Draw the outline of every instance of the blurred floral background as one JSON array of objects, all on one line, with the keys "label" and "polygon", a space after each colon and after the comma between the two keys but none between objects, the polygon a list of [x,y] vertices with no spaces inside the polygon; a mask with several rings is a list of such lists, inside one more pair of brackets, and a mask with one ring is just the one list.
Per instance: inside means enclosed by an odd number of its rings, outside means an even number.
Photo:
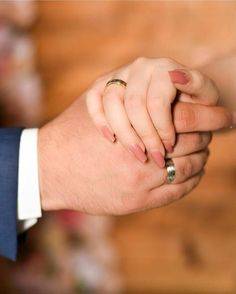
[{"label": "blurred floral background", "polygon": [[[216,134],[211,146],[211,156],[204,179],[198,188],[182,201],[161,209],[119,218],[94,217],[73,212],[48,213],[28,234],[21,246],[17,263],[13,263],[0,259],[0,293],[133,293],[184,294],[236,294],[236,179],[235,131]],[[100,75],[140,56],[155,57],[171,57],[192,67],[200,66],[212,59],[236,50],[236,3],[231,1],[19,1],[0,1],[0,118],[1,126],[39,126],[65,109],[95,79]]]}]

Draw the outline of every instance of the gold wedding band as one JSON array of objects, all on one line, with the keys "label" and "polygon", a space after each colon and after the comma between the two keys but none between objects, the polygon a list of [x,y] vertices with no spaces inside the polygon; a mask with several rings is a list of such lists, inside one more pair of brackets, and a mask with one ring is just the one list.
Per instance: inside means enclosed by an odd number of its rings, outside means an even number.
[{"label": "gold wedding band", "polygon": [[115,84],[121,86],[123,86],[125,89],[127,87],[127,83],[124,81],[120,79],[111,79],[113,80],[109,80],[106,85],[106,87],[111,86],[109,85]]},{"label": "gold wedding band", "polygon": [[169,159],[167,160],[166,161],[166,165],[165,165],[167,172],[167,179],[166,179],[168,184],[171,184],[175,179],[176,174],[176,170],[174,165],[173,160]]}]

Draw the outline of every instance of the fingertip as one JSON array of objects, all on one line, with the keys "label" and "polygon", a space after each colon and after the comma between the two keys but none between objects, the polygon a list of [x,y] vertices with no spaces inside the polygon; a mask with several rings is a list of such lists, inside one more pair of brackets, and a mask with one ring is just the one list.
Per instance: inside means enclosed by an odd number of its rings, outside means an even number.
[{"label": "fingertip", "polygon": [[169,153],[173,153],[173,151],[174,149],[172,144],[168,141],[163,141],[164,146],[167,152]]},{"label": "fingertip", "polygon": [[129,149],[135,156],[140,162],[145,163],[147,161],[147,157],[145,153],[142,149],[140,145],[136,144],[135,144],[131,146],[130,145]]},{"label": "fingertip", "polygon": [[137,141],[139,142],[138,145],[142,150],[146,155],[146,148],[143,142],[141,141]]},{"label": "fingertip", "polygon": [[178,70],[168,71],[170,78],[173,83],[182,84],[180,85],[185,85],[190,82],[191,79],[189,73],[184,70],[180,69],[182,70]]},{"label": "fingertip", "polygon": [[100,126],[100,129],[104,137],[109,141],[113,143],[116,141],[116,138],[114,133],[106,126],[102,126],[101,128]]},{"label": "fingertip", "polygon": [[158,167],[163,168],[165,167],[165,160],[163,154],[158,150],[154,150],[150,152],[153,159],[158,166]]},{"label": "fingertip", "polygon": [[166,151],[169,153],[172,153],[174,150],[174,148],[176,140],[176,135],[175,130],[173,124],[168,130],[165,135],[166,136],[161,136],[162,142]]}]

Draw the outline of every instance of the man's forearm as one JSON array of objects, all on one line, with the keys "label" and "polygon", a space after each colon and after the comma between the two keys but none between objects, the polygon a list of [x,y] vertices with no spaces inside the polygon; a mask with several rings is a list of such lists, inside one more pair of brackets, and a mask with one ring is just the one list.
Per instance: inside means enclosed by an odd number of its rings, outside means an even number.
[{"label": "man's forearm", "polygon": [[213,80],[219,90],[220,96],[219,104],[227,107],[235,111],[236,109],[236,51],[231,54],[217,59],[212,61],[200,69],[203,72]]}]

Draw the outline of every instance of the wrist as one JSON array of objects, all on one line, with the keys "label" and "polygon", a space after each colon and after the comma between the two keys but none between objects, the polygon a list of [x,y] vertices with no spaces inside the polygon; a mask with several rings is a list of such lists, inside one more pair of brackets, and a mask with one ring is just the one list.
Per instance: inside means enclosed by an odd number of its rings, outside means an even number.
[{"label": "wrist", "polygon": [[57,174],[60,173],[59,166],[60,168],[60,162],[58,158],[57,145],[55,141],[57,134],[55,128],[53,127],[53,123],[49,123],[38,130],[38,159],[39,179],[39,183],[41,203],[42,210],[47,211],[55,210],[59,210],[65,208],[64,202],[62,201],[63,197],[60,197],[59,192],[60,183],[57,182]]}]

